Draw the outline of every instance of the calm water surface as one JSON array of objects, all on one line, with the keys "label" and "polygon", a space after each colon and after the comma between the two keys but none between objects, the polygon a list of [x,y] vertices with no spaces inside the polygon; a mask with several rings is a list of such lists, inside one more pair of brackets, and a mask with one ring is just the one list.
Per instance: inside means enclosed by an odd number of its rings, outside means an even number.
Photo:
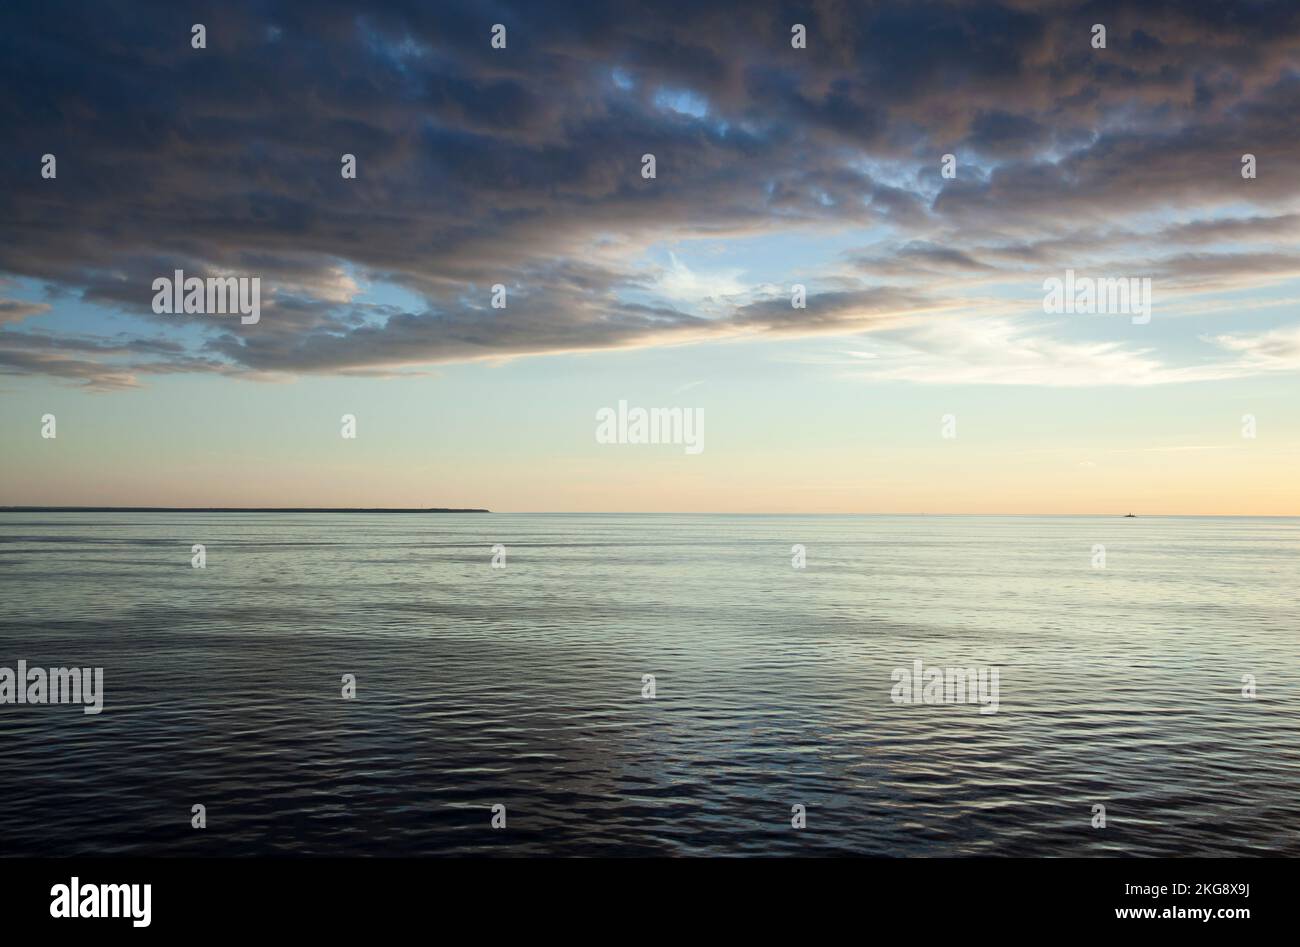
[{"label": "calm water surface", "polygon": [[[96,718],[69,706],[0,706],[0,855],[191,854],[566,854],[1171,855],[1300,854],[1300,519],[989,517],[735,517],[731,516],[0,513],[0,666],[103,666],[106,709]],[[924,664],[1000,668],[1000,711],[982,716],[974,705],[898,705],[890,700],[892,669]],[[357,675],[357,699],[340,699],[342,674]],[[191,544],[207,545],[207,569],[191,569]],[[494,803],[507,805],[507,829],[488,827]],[[208,829],[190,828],[193,804],[207,806]],[[807,806],[807,829],[789,827],[793,804]],[[491,569],[492,544],[507,545],[507,567]],[[792,544],[807,547],[807,569],[791,568]],[[1256,675],[1258,699],[1241,697],[1242,675]],[[656,675],[657,698],[642,699],[642,674]],[[1092,568],[1093,545],[1105,544],[1107,569]],[[1107,807],[1107,828],[1091,828],[1096,803]]]}]

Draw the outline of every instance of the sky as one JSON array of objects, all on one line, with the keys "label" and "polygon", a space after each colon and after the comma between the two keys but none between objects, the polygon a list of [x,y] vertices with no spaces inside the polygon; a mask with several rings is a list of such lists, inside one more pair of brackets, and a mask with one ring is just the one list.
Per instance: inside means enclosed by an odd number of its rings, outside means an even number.
[{"label": "sky", "polygon": [[[518,511],[1300,515],[1300,174],[1300,7],[1293,2],[717,3],[390,2],[9,3],[0,14],[0,505],[456,506]],[[260,280],[260,317],[155,311],[154,281],[183,275]],[[1045,311],[1046,287],[1069,272],[1083,278],[1150,280],[1150,314]],[[682,409],[703,425],[699,452],[670,443],[602,443],[597,417],[620,406]]]}]

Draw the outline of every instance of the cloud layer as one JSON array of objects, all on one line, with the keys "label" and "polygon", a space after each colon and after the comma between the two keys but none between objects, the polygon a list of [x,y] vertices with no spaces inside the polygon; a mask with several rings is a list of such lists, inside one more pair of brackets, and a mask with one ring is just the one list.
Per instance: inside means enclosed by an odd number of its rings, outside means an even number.
[{"label": "cloud layer", "polygon": [[[1300,6],[1280,3],[728,3],[278,3],[7,3],[0,12],[0,68],[8,94],[0,102],[0,274],[39,281],[52,294],[47,303],[0,300],[0,373],[52,375],[102,388],[133,386],[148,374],[196,371],[265,377],[318,373],[393,373],[441,362],[746,337],[861,332],[921,324],[919,346],[938,320],[955,319],[992,283],[1018,282],[1031,289],[1065,266],[1156,278],[1172,294],[1258,287],[1300,276],[1296,244],[1300,189],[1293,171],[1300,136]],[[860,249],[830,255],[808,275],[808,308],[791,309],[788,288],[752,271],[705,279],[677,260],[656,260],[652,248],[698,239],[803,241],[821,233],[862,233]],[[262,277],[267,310],[258,325],[150,313],[151,280],[175,271]],[[129,338],[41,329],[39,312],[67,297],[157,320],[157,331]],[[1235,339],[1228,348],[1272,365],[1275,343]],[[1107,360],[1105,346],[1086,352],[1112,369],[1152,370],[1138,353]],[[374,301],[361,287],[399,287],[411,305]],[[791,48],[791,24],[807,25],[807,49]],[[357,156],[357,180],[339,176],[342,154]],[[190,48],[192,23],[206,25],[207,49]],[[1059,349],[1041,345],[1023,370],[1048,362]],[[1107,49],[1090,46],[1092,23],[1107,25]],[[1241,178],[1241,154],[1256,155],[1258,178]],[[492,285],[508,287],[508,308],[490,308]],[[507,48],[490,47],[492,24],[507,25]],[[940,177],[940,156],[957,156],[957,178]],[[56,154],[57,179],[42,179],[40,160]],[[644,153],[656,155],[657,177],[641,177]]]}]

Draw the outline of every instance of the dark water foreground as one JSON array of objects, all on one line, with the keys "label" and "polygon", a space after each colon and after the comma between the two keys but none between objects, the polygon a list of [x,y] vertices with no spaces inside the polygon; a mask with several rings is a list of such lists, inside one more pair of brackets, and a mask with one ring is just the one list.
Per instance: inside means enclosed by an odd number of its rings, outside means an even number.
[{"label": "dark water foreground", "polygon": [[[0,667],[104,667],[105,711],[94,717],[73,706],[0,705],[0,854],[570,854],[1187,855],[1300,854],[1300,521],[1278,519],[448,515],[427,518],[316,514],[12,513],[0,516]],[[977,705],[895,704],[891,671],[923,664],[999,669],[999,711],[981,715]],[[191,569],[191,544],[207,546],[207,568]],[[357,675],[357,698],[341,699],[342,674]],[[807,547],[807,569],[791,568],[792,544]],[[490,828],[492,805],[506,806],[506,829]],[[807,828],[790,827],[792,805],[806,806]],[[207,829],[191,828],[193,805],[206,806]],[[490,567],[495,543],[506,545],[506,568]],[[644,674],[655,675],[656,698],[642,698]],[[1258,697],[1241,696],[1245,674],[1254,675]],[[1092,827],[1095,805],[1106,806],[1106,828]],[[1093,568],[1096,544],[1105,545],[1106,569]]]}]

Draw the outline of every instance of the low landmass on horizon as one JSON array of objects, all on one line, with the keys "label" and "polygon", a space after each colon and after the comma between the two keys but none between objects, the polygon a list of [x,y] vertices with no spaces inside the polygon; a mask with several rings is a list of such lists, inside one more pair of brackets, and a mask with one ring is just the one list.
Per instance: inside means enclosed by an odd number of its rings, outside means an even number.
[{"label": "low landmass on horizon", "polygon": [[83,513],[118,512],[230,513],[490,513],[489,509],[473,508],[387,508],[339,507],[335,508],[315,507],[162,507],[140,506],[0,506],[0,512],[70,512]]}]

